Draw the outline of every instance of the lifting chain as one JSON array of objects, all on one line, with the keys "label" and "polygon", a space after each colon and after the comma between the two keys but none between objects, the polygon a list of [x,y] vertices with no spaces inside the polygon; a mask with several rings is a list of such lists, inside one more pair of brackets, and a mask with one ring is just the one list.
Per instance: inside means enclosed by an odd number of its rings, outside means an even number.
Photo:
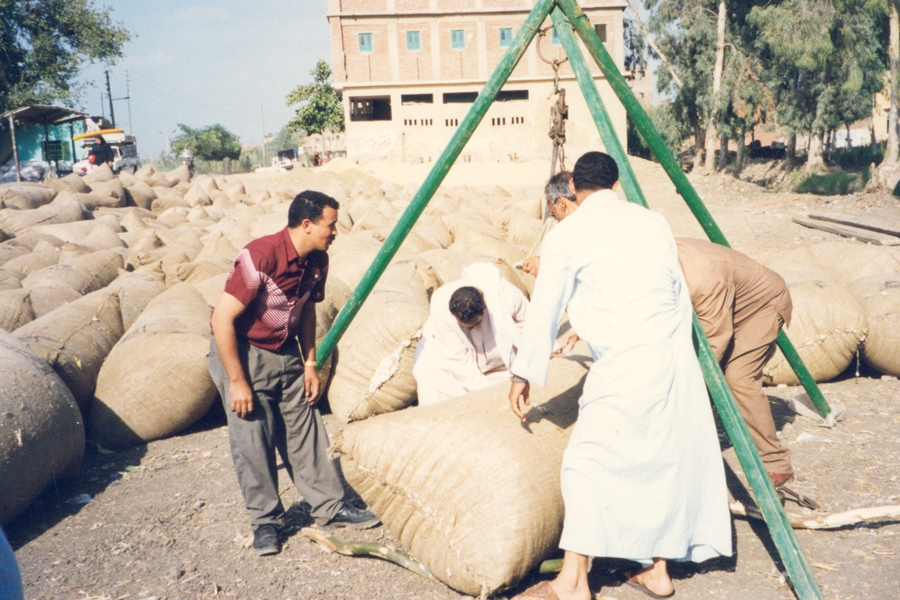
[{"label": "lifting chain", "polygon": [[[565,152],[564,145],[566,140],[565,127],[568,116],[568,107],[565,100],[566,89],[559,87],[559,67],[569,59],[567,57],[562,60],[557,59],[551,60],[546,59],[541,51],[541,42],[548,30],[552,29],[552,26],[548,26],[538,32],[538,39],[536,45],[537,52],[540,59],[552,67],[554,73],[553,82],[553,90],[548,99],[556,96],[556,100],[550,108],[550,128],[548,134],[553,143],[550,170],[551,179],[557,172],[557,163],[560,171],[565,171]],[[544,221],[549,216],[545,205],[542,211]]]},{"label": "lifting chain", "polygon": [[552,64],[554,71],[554,90],[550,97],[557,96],[556,100],[551,107],[549,136],[553,142],[553,148],[551,166],[551,178],[556,172],[556,165],[558,161],[560,171],[565,171],[565,156],[564,145],[566,140],[565,127],[568,116],[568,108],[565,99],[566,90],[559,87],[559,72],[560,61],[554,60]]},{"label": "lifting chain", "polygon": [[548,98],[556,97],[556,101],[551,107],[549,136],[553,142],[553,146],[550,173],[550,178],[557,172],[556,167],[558,162],[560,171],[565,170],[565,159],[564,144],[566,140],[565,135],[565,122],[568,117],[568,107],[565,101],[565,89],[559,87],[559,67],[566,62],[569,58],[549,60],[545,58],[541,50],[541,41],[545,38],[547,33],[553,26],[551,25],[539,30],[536,47],[539,58],[552,67],[554,73],[553,82],[553,91]]}]

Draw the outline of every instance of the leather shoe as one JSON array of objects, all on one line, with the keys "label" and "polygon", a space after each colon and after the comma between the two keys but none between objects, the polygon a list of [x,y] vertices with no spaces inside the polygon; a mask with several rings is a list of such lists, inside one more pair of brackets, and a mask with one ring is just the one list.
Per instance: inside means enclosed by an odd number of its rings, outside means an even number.
[{"label": "leather shoe", "polygon": [[357,508],[345,501],[342,504],[340,510],[325,524],[328,526],[346,526],[352,529],[365,529],[377,526],[381,523],[380,519],[370,511]]},{"label": "leather shoe", "polygon": [[253,548],[260,556],[276,554],[281,551],[281,545],[278,530],[276,526],[271,524],[265,524],[256,528],[254,532]]},{"label": "leather shoe", "polygon": [[785,474],[787,473],[773,473],[769,472],[768,475],[774,487],[777,489],[785,485],[789,480],[793,478],[793,473]]}]

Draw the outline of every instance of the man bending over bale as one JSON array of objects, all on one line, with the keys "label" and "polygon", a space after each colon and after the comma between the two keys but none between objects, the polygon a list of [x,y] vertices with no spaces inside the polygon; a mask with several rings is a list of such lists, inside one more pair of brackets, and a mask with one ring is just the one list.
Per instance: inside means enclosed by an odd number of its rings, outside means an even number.
[{"label": "man bending over bale", "polygon": [[237,256],[211,319],[212,333],[208,365],[226,409],[232,456],[238,479],[254,529],[254,549],[261,555],[275,554],[281,550],[279,535],[285,512],[279,496],[275,453],[276,447],[296,487],[311,506],[312,516],[321,524],[339,524],[361,529],[379,524],[378,518],[369,511],[357,509],[344,500],[344,488],[328,452],[329,440],[316,404],[322,391],[316,368],[315,331],[315,303],[322,301],[328,266],[327,249],[335,238],[338,203],[332,198],[310,190],[296,195],[289,209],[287,228],[249,243]]},{"label": "man bending over bale", "polygon": [[413,366],[413,374],[416,380],[419,405],[426,405],[453,398],[508,380],[510,365],[515,354],[529,302],[518,289],[502,277],[496,266],[488,263],[474,263],[464,269],[462,279],[446,284],[434,292],[431,301],[431,311],[416,349]]},{"label": "man bending over bale", "polygon": [[792,301],[786,285],[781,276],[739,252],[707,241],[678,238],[677,243],[679,261],[687,283],[693,305],[716,358],[721,363],[726,379],[774,486],[782,489],[793,474],[789,451],[778,438],[767,396],[762,390],[762,369],[775,351],[775,341],[782,324],[790,324]]},{"label": "man bending over bale", "polygon": [[560,575],[516,597],[520,600],[531,598],[587,600],[592,597],[587,578],[588,556],[625,558],[641,563],[624,581],[653,597],[670,597],[675,591],[667,570],[667,560],[698,562],[731,554],[731,528],[723,464],[704,380],[693,348],[691,303],[678,262],[675,240],[662,216],[618,199],[614,192],[618,177],[617,165],[608,155],[593,151],[581,157],[573,170],[574,201],[560,199],[559,224],[547,234],[542,247],[540,270],[518,353],[511,369],[513,382],[509,394],[512,411],[525,423],[521,405],[529,405],[529,382],[546,383],[549,356],[564,309],[576,333],[589,344],[594,361],[579,402],[579,415],[562,460],[561,487],[566,510],[560,547],[566,551]]}]

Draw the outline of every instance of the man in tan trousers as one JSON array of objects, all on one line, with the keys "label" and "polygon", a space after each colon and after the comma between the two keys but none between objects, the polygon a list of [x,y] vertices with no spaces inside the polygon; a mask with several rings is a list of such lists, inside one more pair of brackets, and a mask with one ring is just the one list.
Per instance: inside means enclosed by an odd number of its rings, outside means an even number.
[{"label": "man in tan trousers", "polygon": [[722,366],[727,381],[774,487],[782,487],[793,475],[789,452],[776,435],[776,428],[767,397],[762,388],[762,369],[775,350],[775,340],[782,325],[789,326],[792,309],[790,294],[782,277],[737,251],[711,242],[684,238],[676,238],[679,259],[690,293],[692,303],[716,357]]}]

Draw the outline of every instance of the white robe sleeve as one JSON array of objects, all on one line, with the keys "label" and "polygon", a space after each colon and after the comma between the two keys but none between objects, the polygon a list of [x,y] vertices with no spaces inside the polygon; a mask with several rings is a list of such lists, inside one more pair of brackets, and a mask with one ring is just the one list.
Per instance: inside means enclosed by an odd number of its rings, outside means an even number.
[{"label": "white robe sleeve", "polygon": [[522,329],[526,320],[529,302],[522,292],[511,283],[503,279],[500,286],[502,295],[506,301],[509,308],[509,313],[513,321],[518,328]]},{"label": "white robe sleeve", "polygon": [[546,238],[542,247],[541,265],[531,302],[528,308],[528,315],[521,337],[522,341],[511,369],[512,373],[541,386],[546,385],[550,357],[558,332],[562,314],[574,294],[575,284],[575,272],[571,269],[572,261],[564,245],[566,227],[556,227]]}]

